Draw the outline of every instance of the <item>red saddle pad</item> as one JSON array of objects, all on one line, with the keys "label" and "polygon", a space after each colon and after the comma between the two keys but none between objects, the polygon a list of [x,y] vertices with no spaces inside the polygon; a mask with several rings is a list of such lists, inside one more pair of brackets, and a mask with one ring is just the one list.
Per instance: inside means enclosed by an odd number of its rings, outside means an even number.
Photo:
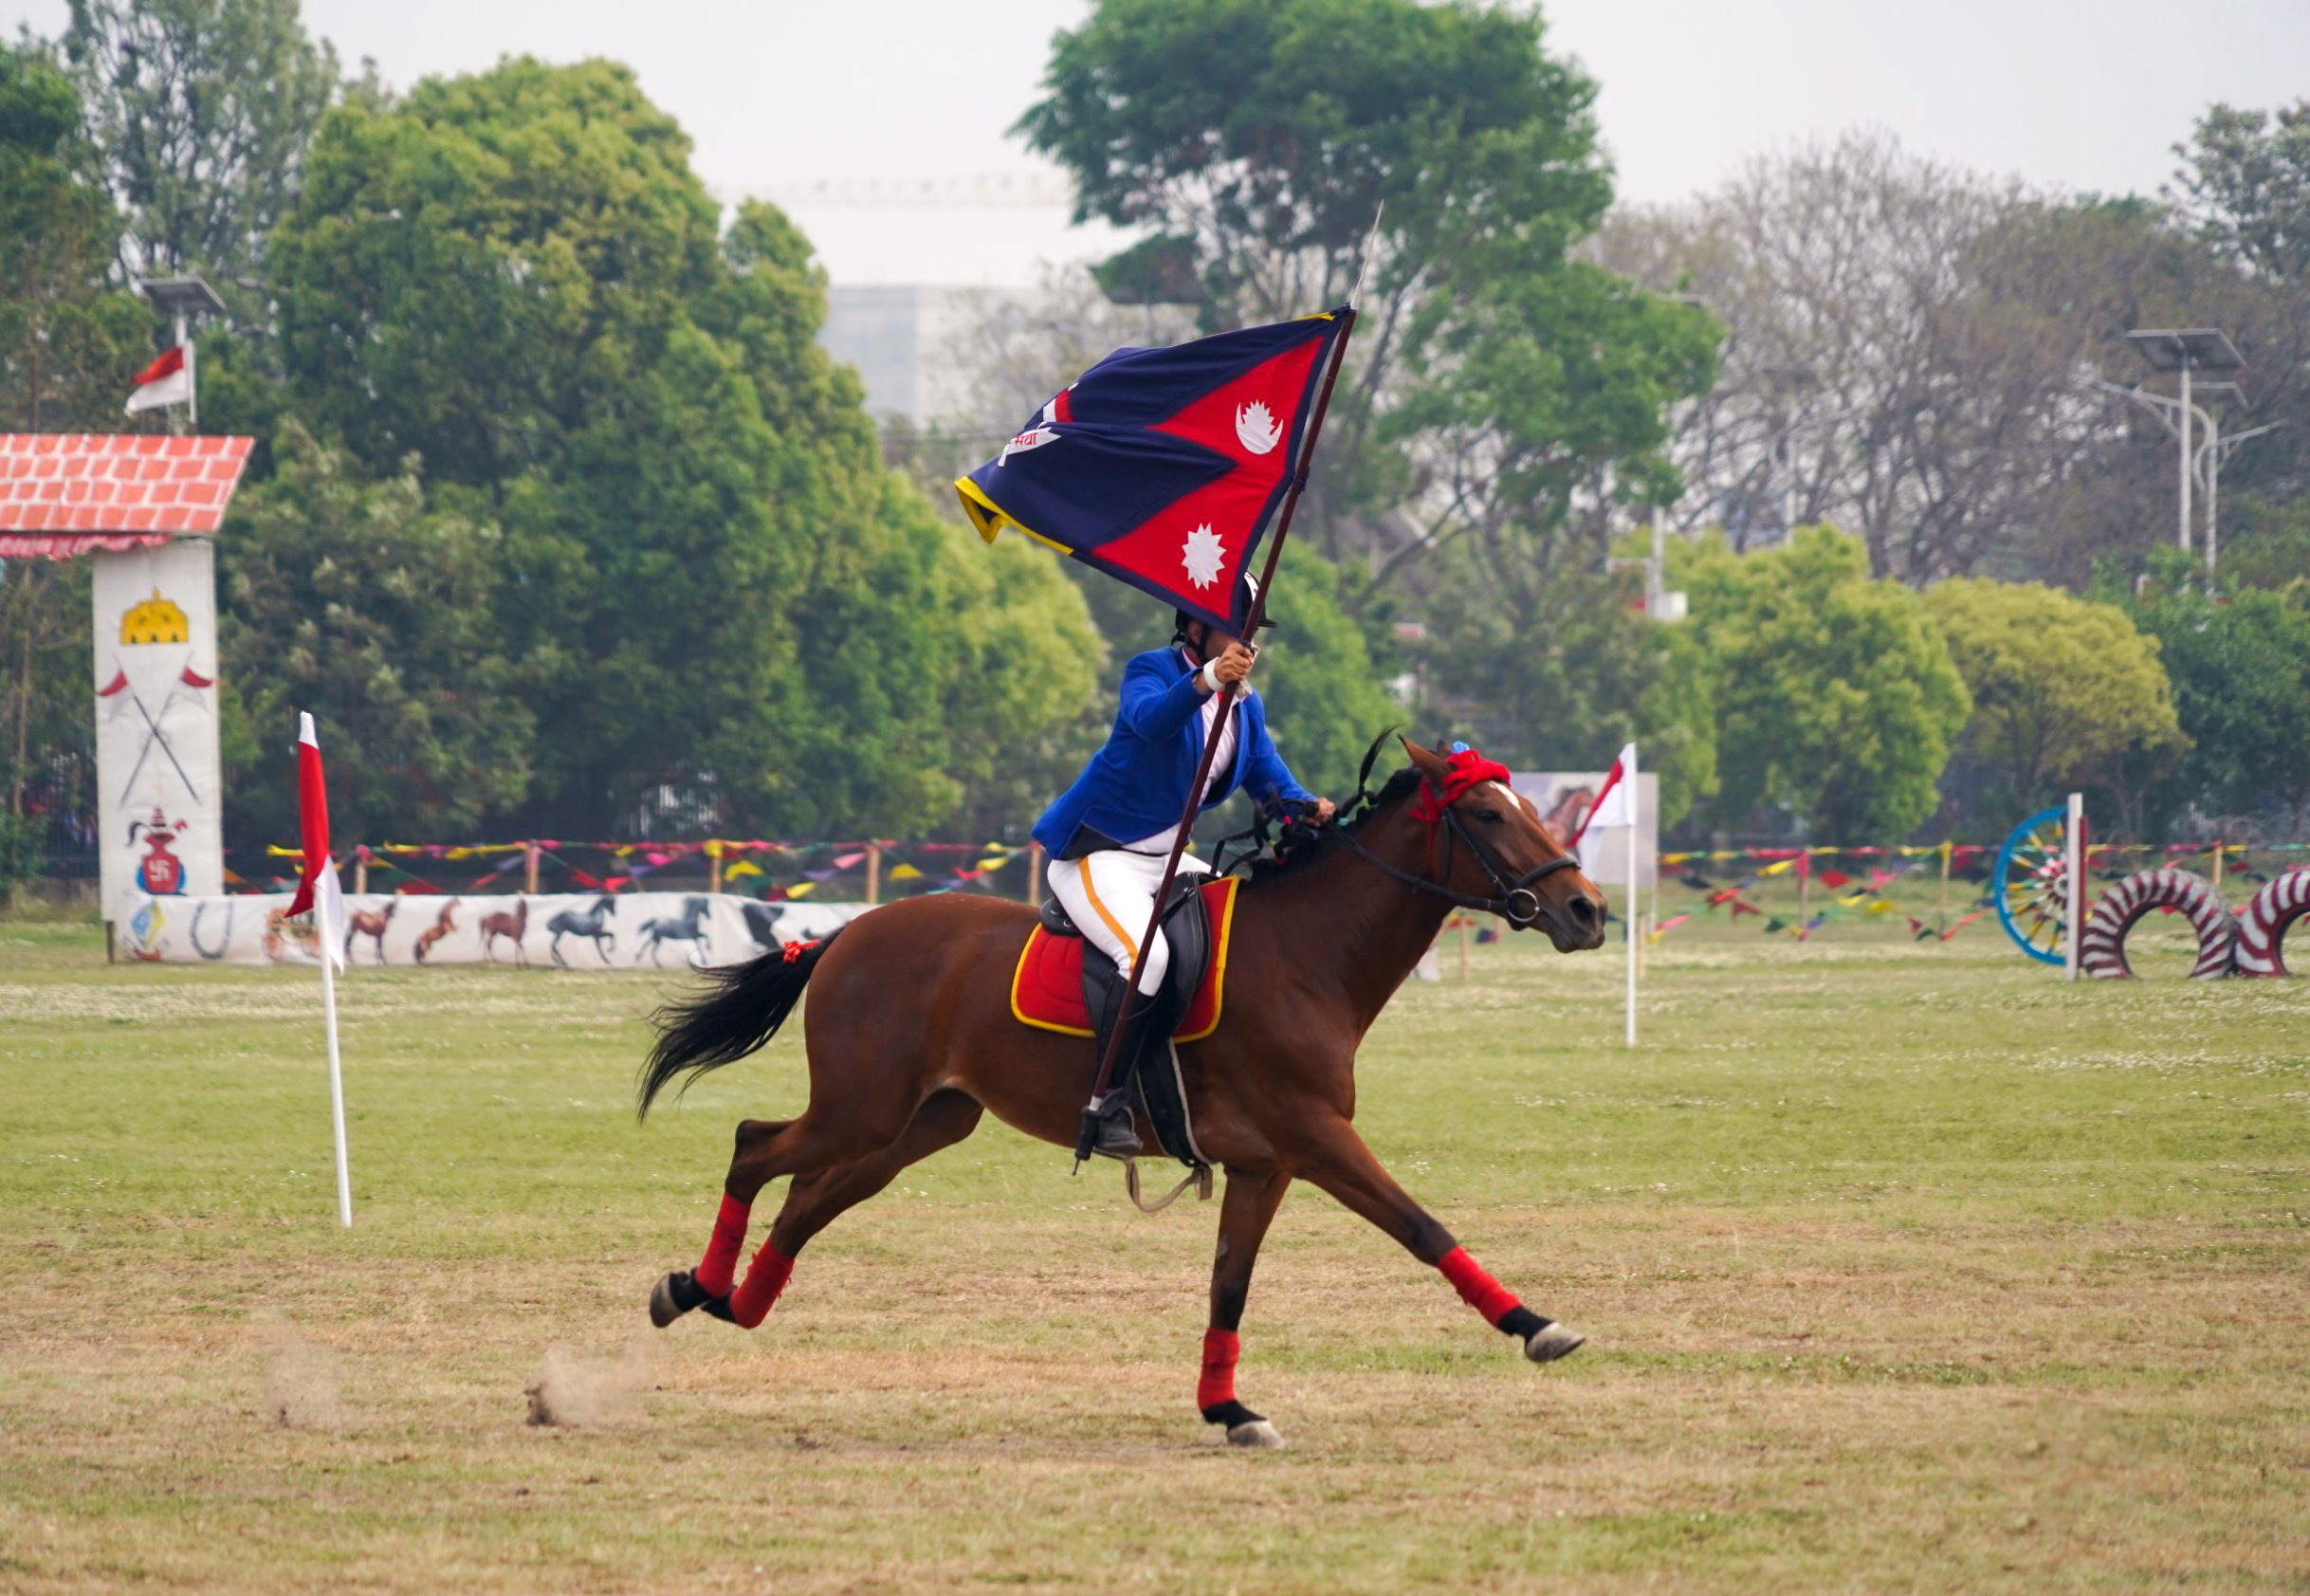
[{"label": "red saddle pad", "polygon": [[[1086,1037],[1093,1036],[1082,990],[1082,962],[1089,944],[1080,936],[1053,937],[1038,922],[1029,937],[1016,967],[1010,995],[1014,1017],[1029,1026]],[[1193,1041],[1209,1036],[1219,1023],[1233,910],[1239,879],[1232,876],[1206,882],[1201,890],[1210,931],[1212,955],[1193,1000],[1174,1033],[1175,1040]]]}]

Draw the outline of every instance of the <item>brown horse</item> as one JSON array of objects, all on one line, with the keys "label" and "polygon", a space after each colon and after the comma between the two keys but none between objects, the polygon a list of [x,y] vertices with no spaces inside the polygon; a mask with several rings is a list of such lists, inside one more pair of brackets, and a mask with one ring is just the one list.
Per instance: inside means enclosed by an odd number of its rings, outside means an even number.
[{"label": "brown horse", "polygon": [[355,909],[348,913],[348,927],[344,941],[344,952],[347,963],[351,963],[354,944],[358,936],[367,935],[375,941],[377,962],[381,964],[386,962],[382,943],[391,920],[398,908],[398,897],[389,899],[381,911]]},{"label": "brown horse", "polygon": [[[1353,1129],[1357,1045],[1457,903],[1487,908],[1545,931],[1560,952],[1601,946],[1606,914],[1601,895],[1545,832],[1531,804],[1508,791],[1505,770],[1466,753],[1447,760],[1406,742],[1413,766],[1391,779],[1356,820],[1331,822],[1291,861],[1239,891],[1226,970],[1233,996],[1214,1035],[1178,1052],[1202,1150],[1227,1172],[1198,1405],[1237,1445],[1280,1445],[1274,1427],[1234,1397],[1237,1334],[1258,1246],[1292,1180],[1310,1181],[1442,1273],[1469,1302],[1541,1364],[1574,1350],[1584,1338],[1520,1305],[1390,1178]],[[761,1323],[809,1239],[843,1212],[885,1188],[906,1166],[970,1135],[985,1110],[1037,1138],[1072,1147],[1093,1061],[1084,1042],[1020,1026],[1008,1008],[1008,982],[1035,917],[1026,907],[957,893],[901,901],[865,914],[820,943],[796,943],[712,977],[706,993],[668,1009],[640,1086],[642,1110],[672,1078],[719,1067],[763,1045],[806,989],[810,1105],[793,1121],[741,1121],[712,1239],[696,1270],[666,1276],[651,1293],[651,1318],[662,1327],[694,1308],[748,1328]],[[779,1176],[795,1180],[740,1285],[735,1270],[755,1196]]]},{"label": "brown horse", "polygon": [[496,911],[484,916],[478,926],[486,961],[494,963],[494,944],[498,937],[504,936],[511,939],[516,965],[526,965],[523,941],[528,914],[528,905],[525,897],[517,897],[515,909],[511,912]]}]

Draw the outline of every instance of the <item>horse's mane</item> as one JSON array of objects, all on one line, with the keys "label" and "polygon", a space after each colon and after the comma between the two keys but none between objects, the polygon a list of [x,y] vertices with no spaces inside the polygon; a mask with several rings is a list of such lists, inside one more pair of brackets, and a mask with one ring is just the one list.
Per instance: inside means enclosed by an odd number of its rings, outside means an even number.
[{"label": "horse's mane", "polygon": [[[1359,776],[1358,793],[1329,821],[1319,826],[1303,822],[1287,823],[1272,846],[1262,846],[1228,867],[1230,871],[1242,871],[1251,884],[1257,885],[1293,874],[1337,851],[1379,813],[1408,797],[1421,780],[1418,768],[1408,765],[1392,773],[1375,792],[1368,789],[1370,772],[1380,746],[1389,733],[1384,731],[1366,753]],[[1267,843],[1264,821],[1253,830],[1261,845]]]}]

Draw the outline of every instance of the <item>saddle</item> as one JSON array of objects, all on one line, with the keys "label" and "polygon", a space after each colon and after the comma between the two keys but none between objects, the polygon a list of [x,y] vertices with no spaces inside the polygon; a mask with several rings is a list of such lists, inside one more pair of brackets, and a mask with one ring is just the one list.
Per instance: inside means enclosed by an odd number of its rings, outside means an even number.
[{"label": "saddle", "polygon": [[[1123,994],[1126,979],[1105,956],[1090,948],[1055,899],[1040,906],[1040,924],[1031,932],[1015,971],[1011,996],[1014,1017],[1028,1026],[1091,1039]],[[1226,951],[1238,878],[1187,878],[1176,883],[1161,924],[1172,952],[1164,991],[1142,1000],[1161,1004],[1174,1018],[1169,1030],[1174,1043],[1201,1040],[1218,1028],[1223,1001]],[[1194,1168],[1206,1165],[1196,1146],[1174,1046],[1159,1057],[1148,1057],[1134,1083],[1164,1150]]]}]

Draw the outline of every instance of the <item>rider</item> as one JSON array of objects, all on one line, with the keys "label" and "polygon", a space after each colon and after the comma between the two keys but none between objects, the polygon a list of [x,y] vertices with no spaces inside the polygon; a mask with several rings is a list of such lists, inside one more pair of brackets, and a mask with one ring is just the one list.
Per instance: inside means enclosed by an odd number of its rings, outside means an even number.
[{"label": "rider", "polygon": [[[1236,706],[1222,731],[1200,808],[1210,809],[1242,787],[1269,813],[1311,804],[1319,821],[1331,817],[1333,803],[1307,793],[1285,764],[1268,734],[1263,704],[1247,683],[1256,651],[1244,641],[1180,610],[1170,647],[1141,652],[1125,669],[1121,706],[1109,739],[1071,787],[1042,814],[1032,833],[1051,857],[1047,877],[1054,894],[1090,943],[1114,962],[1126,981],[1154,910],[1154,899],[1224,683],[1238,685]],[[1135,1069],[1163,1005],[1143,1000],[1160,992],[1167,971],[1169,945],[1158,930],[1147,955],[1133,1013],[1109,1090],[1100,1101],[1096,1151],[1122,1158],[1139,1152],[1129,1090]],[[1117,1004],[1099,1016],[1101,1057],[1109,1041]],[[1183,852],[1181,873],[1207,873],[1209,866]],[[1258,588],[1248,575],[1239,614],[1248,614]]]}]

